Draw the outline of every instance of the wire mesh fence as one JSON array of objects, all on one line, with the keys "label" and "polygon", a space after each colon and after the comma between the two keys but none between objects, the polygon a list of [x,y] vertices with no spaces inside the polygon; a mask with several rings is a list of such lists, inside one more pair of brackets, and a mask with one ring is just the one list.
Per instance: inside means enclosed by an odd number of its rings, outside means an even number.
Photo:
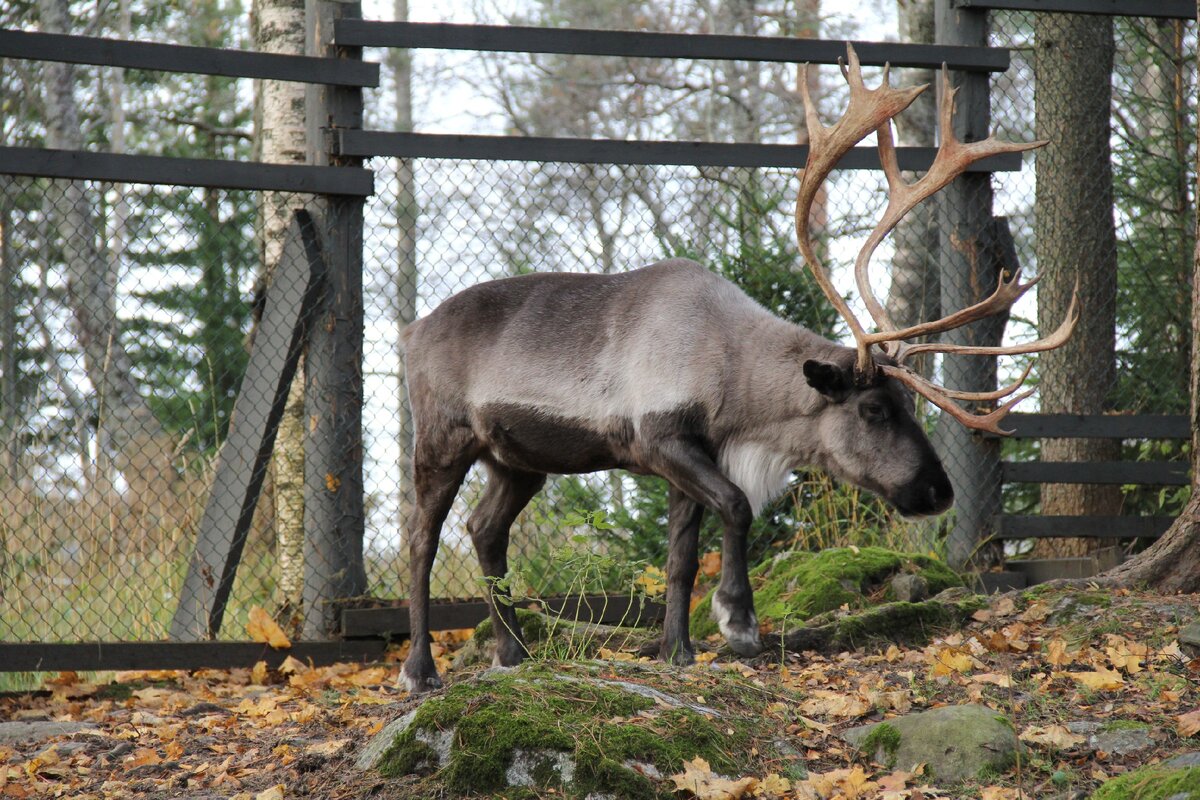
[{"label": "wire mesh fence", "polygon": [[[0,178],[0,641],[157,640],[170,629],[222,442],[247,365],[265,273],[278,268],[280,227],[272,209],[293,207],[307,198],[261,193]],[[367,523],[362,559],[370,596],[402,599],[406,593],[412,423],[406,408],[399,331],[454,293],[481,281],[535,271],[616,273],[670,257],[690,257],[719,272],[775,313],[837,339],[845,329],[800,263],[791,226],[792,170],[379,158],[364,230],[363,472]],[[1186,411],[1196,82],[1194,24],[1121,19],[1112,23],[1112,74],[1094,84],[1107,113],[1088,150],[1055,175],[1045,150],[1027,157],[1023,171],[993,175],[994,211],[1008,220],[993,245],[1010,235],[1016,262],[1044,282],[1013,309],[1003,340],[1024,341],[1056,325],[1065,308],[1057,275],[1106,275],[1084,310],[1108,340],[1079,338],[1080,351],[1038,365],[1042,411],[1175,413]],[[511,558],[535,591],[549,595],[574,585],[562,573],[563,554],[582,550],[620,562],[665,560],[666,490],[659,479],[619,473],[554,477],[514,525]],[[288,445],[304,435],[303,409],[286,417],[234,586],[223,637],[242,638],[246,611],[257,604],[289,617],[303,604],[303,467],[287,463]],[[757,561],[783,548],[878,542],[925,551],[942,547],[948,523],[906,523],[868,494],[804,472],[755,524],[751,552]],[[992,44],[1012,48],[1013,67],[992,79],[992,124],[1002,138],[1025,140],[1079,131],[1078,87],[1051,93],[1054,51],[1048,42],[1077,53],[1097,31],[1067,27],[1060,15],[993,13]],[[875,255],[876,292],[892,308],[927,314],[964,287],[940,286],[936,253],[954,243],[936,204],[910,221]],[[847,170],[830,179],[820,240],[840,292],[853,295],[849,263],[886,201],[881,177]],[[472,472],[447,520],[431,587],[438,598],[477,597],[482,592],[464,521],[483,484]],[[1005,488],[1004,509],[1102,508],[1134,513],[1173,513],[1182,498],[1159,488],[1114,487],[1104,496],[1052,498],[1025,485]],[[1099,451],[1054,453],[1051,443],[1005,443],[1004,458],[1113,458]],[[1125,442],[1115,458],[1185,458],[1179,443]],[[1109,222],[1109,239],[1083,242],[1074,213]],[[827,72],[822,112],[831,119],[840,107],[835,70]],[[927,144],[928,120],[900,131],[901,144]],[[1000,494],[996,460],[979,477],[981,491]],[[627,572],[594,575],[594,589],[611,589]],[[706,521],[703,550],[720,546],[716,524]],[[1020,359],[997,367],[1001,382],[1020,374]],[[776,114],[768,135],[795,140]],[[1105,200],[1105,163],[1112,171],[1110,203]],[[1051,117],[1051,97],[1066,105]],[[671,126],[647,121],[651,133]]]}]

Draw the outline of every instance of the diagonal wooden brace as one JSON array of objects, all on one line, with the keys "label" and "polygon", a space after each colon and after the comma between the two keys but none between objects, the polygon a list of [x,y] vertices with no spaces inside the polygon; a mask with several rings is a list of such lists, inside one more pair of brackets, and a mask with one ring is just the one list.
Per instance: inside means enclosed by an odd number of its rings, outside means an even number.
[{"label": "diagonal wooden brace", "polygon": [[266,293],[265,305],[227,434],[216,461],[213,482],[197,534],[197,538],[168,636],[173,641],[192,641],[214,638],[218,633],[261,490],[290,387],[306,344],[311,320],[325,282],[325,264],[316,227],[309,212],[297,209],[285,237],[283,256]]}]

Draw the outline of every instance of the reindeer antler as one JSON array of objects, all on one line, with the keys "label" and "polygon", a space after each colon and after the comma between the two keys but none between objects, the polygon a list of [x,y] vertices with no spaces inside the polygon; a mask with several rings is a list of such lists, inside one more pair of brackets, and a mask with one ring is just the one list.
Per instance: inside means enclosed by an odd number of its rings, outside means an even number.
[{"label": "reindeer antler", "polygon": [[[931,383],[903,363],[919,352],[997,355],[1032,353],[1059,347],[1070,338],[1077,320],[1077,289],[1063,324],[1052,335],[1025,344],[1002,347],[978,347],[933,343],[910,345],[904,340],[948,331],[1005,310],[1037,283],[1037,279],[1021,283],[1019,270],[1010,277],[1002,277],[995,291],[982,301],[936,320],[898,329],[870,288],[869,262],[877,246],[914,207],[950,183],[976,161],[996,154],[1025,151],[1045,145],[1045,140],[1026,143],[1001,142],[992,137],[979,142],[963,143],[954,134],[952,123],[955,93],[944,65],[942,72],[944,98],[939,117],[941,142],[932,165],[920,179],[910,184],[900,176],[890,121],[926,89],[927,85],[900,89],[889,86],[889,66],[884,67],[881,85],[873,90],[863,84],[860,63],[852,45],[847,45],[848,65],[838,62],[851,90],[848,108],[834,125],[826,128],[819,120],[805,80],[800,81],[810,139],[808,159],[802,171],[795,216],[799,246],[818,284],[848,325],[857,345],[856,381],[866,384],[873,380],[877,369],[870,352],[872,345],[881,345],[899,364],[877,368],[897,379],[968,427],[1003,434],[997,423],[1015,404],[1033,392],[1028,390],[988,414],[971,414],[954,403],[954,399],[981,402],[1001,399],[1017,392],[1030,372],[1028,368],[1014,384],[992,392],[959,392]],[[857,287],[878,332],[867,332],[835,289],[826,270],[817,257],[811,241],[809,218],[817,192],[840,158],[871,132],[876,131],[881,164],[888,184],[888,205],[855,259],[854,271]]]}]

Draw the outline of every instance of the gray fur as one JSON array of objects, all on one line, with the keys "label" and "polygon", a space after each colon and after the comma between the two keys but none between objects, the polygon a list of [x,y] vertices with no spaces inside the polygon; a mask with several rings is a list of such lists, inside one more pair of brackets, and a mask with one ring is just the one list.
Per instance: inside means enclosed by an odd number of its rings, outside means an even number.
[{"label": "gray fur", "polygon": [[[900,384],[881,375],[872,386],[857,389],[849,379],[856,352],[771,315],[732,284],[691,261],[675,259],[619,275],[535,274],[482,283],[454,296],[405,331],[408,377],[415,430],[414,463],[418,515],[412,532],[412,654],[405,666],[405,682],[418,688],[436,684],[425,623],[429,570],[442,521],[469,465],[479,459],[489,467],[489,489],[468,524],[486,576],[504,575],[509,525],[548,474],[619,468],[661,475],[672,484],[667,620],[662,655],[686,664],[692,653],[686,625],[687,600],[695,573],[695,541],[703,508],[719,515],[725,524],[723,569],[717,604],[722,629],[741,653],[758,647],[758,630],[745,565],[745,534],[753,515],[783,487],[793,469],[811,465],[877,493],[910,513],[937,513],[947,508],[952,497],[943,469],[912,413],[912,399]],[[517,663],[525,650],[518,638],[499,636],[497,663]],[[518,630],[510,607],[494,603],[495,631]]]}]

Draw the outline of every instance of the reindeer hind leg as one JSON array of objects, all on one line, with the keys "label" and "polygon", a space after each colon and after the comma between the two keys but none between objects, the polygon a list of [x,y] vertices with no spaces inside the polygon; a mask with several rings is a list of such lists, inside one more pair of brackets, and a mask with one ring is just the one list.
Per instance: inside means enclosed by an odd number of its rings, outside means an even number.
[{"label": "reindeer hind leg", "polygon": [[513,666],[521,662],[527,653],[519,623],[507,591],[498,581],[507,574],[507,550],[511,526],[520,512],[544,485],[546,475],[516,470],[488,461],[489,478],[484,494],[467,523],[484,577],[489,583],[488,605],[496,643],[495,665]]},{"label": "reindeer hind leg", "polygon": [[478,452],[475,436],[468,427],[452,429],[436,441],[418,439],[414,448],[413,470],[415,494],[414,523],[409,535],[410,565],[409,610],[410,620],[410,650],[401,672],[401,682],[410,691],[416,693],[438,688],[442,685],[431,653],[428,612],[430,593],[430,574],[438,547],[441,529],[459,488]]}]

